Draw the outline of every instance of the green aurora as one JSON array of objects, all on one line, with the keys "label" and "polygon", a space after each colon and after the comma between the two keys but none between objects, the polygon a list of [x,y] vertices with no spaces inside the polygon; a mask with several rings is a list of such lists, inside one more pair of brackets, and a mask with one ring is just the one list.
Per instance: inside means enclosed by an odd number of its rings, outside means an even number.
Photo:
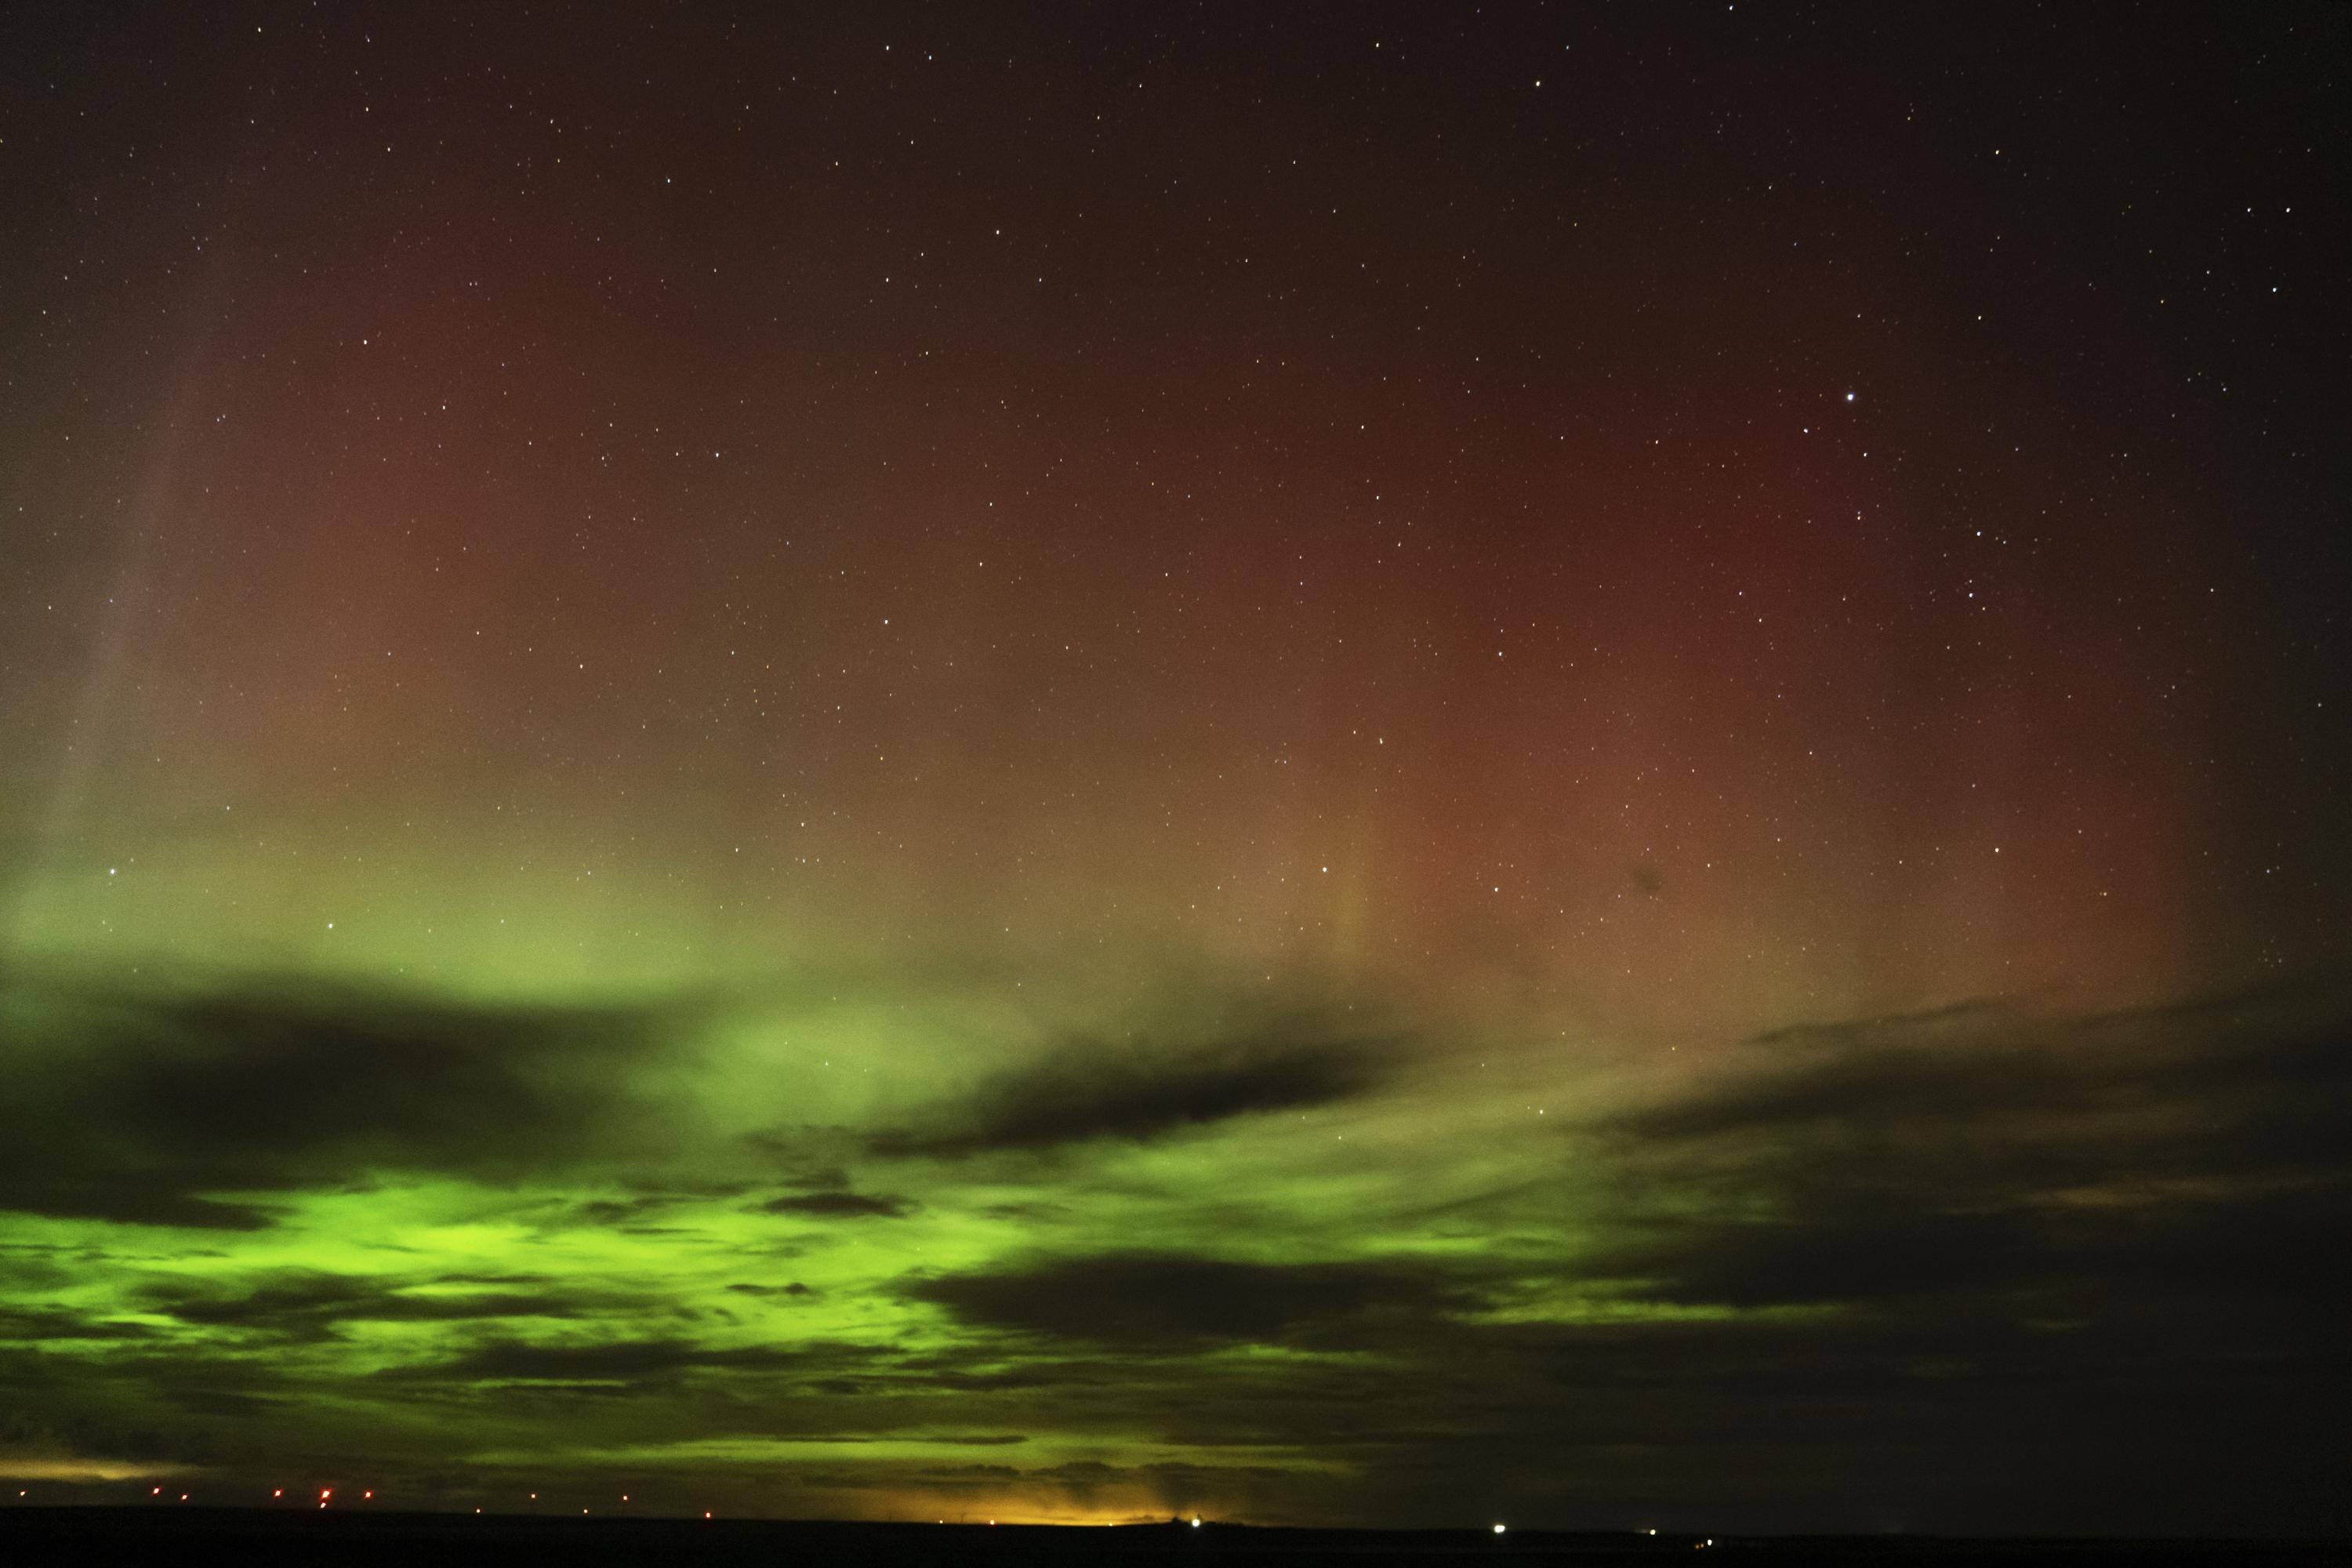
[{"label": "green aurora", "polygon": [[[930,977],[849,973],[632,1003],[465,1003],[348,984],[98,983],[19,968],[8,990],[6,1318],[15,1469],[28,1484],[193,1487],[231,1501],[332,1486],[431,1507],[583,1507],[903,1518],[1365,1517],[1404,1519],[1539,1511],[1678,1522],[1677,1492],[1732,1493],[1761,1515],[1772,1490],[1889,1467],[1961,1414],[1989,1422],[2056,1376],[2085,1397],[2014,1464],[2072,1467],[2129,1440],[2130,1394],[2097,1392],[2146,1333],[2258,1307],[2280,1377],[2329,1330],[2305,1296],[2335,1265],[2288,1256],[2342,1103],[2341,992],[2277,991],[2192,1006],[2065,1019],[1990,1005],[1782,1036],[1673,1092],[1588,1047],[1575,1075],[1537,1071],[1525,1049],[1473,1056],[1396,1001],[1196,976],[1140,997],[1062,975],[1044,1007],[980,967]],[[2172,1381],[2230,1418],[2244,1369],[2189,1359]],[[2238,1272],[2136,1290],[2120,1327],[2114,1285],[2187,1260]],[[1772,1431],[1793,1409],[1818,1425],[1801,1446]]]}]

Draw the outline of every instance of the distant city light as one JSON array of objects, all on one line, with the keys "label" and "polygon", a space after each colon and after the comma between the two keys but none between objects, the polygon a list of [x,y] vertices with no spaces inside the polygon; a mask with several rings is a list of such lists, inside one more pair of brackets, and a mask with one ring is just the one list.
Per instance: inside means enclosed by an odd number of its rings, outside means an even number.
[{"label": "distant city light", "polygon": [[1492,1526],[1494,1534],[1500,1535],[1506,1532],[1507,1527],[1504,1523],[1497,1522]]}]

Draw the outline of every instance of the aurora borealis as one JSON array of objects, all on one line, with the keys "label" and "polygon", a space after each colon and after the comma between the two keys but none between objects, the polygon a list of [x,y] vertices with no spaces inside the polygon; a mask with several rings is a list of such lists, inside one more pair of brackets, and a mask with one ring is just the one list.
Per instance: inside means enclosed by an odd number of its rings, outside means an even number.
[{"label": "aurora borealis", "polygon": [[2352,1426],[2352,857],[2347,770],[2345,11],[1608,6],[341,7],[21,7],[0,36],[0,1476],[53,1500],[367,1487],[408,1507],[1100,1521],[1188,1513],[1277,1522],[1835,1531],[2343,1532]]}]

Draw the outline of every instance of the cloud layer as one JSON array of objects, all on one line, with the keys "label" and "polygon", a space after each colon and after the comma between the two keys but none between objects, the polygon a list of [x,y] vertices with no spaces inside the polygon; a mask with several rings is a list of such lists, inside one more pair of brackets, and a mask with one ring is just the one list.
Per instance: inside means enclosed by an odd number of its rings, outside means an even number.
[{"label": "cloud layer", "polygon": [[1396,1042],[1347,1037],[1320,1038],[1303,1033],[1317,1026],[1315,1019],[1292,1017],[1258,1034],[1227,1037],[1200,1045],[1141,1046],[1097,1040],[1069,1041],[1040,1058],[987,1079],[961,1100],[934,1110],[912,1127],[886,1130],[868,1140],[871,1150],[879,1154],[951,1157],[1005,1152],[1036,1152],[1100,1140],[1144,1142],[1254,1114],[1324,1106],[1365,1093],[1379,1083],[1397,1058]]},{"label": "cloud layer", "polygon": [[0,1207],[28,1214],[231,1231],[266,1226],[267,1209],[211,1194],[273,1192],[353,1180],[380,1170],[499,1175],[576,1159],[625,1121],[654,1110],[631,1068],[685,1045],[694,1015],[685,1006],[572,1008],[471,1005],[373,989],[242,979],[186,987],[119,987],[0,971],[0,1030],[5,1030],[12,1092],[0,1105]]},{"label": "cloud layer", "polygon": [[[961,1097],[839,1099],[789,1120],[817,1075],[778,1078],[759,1028],[716,1055],[696,1008],[497,1009],[264,984],[178,991],[16,984],[4,999],[21,1096],[0,1110],[0,1402],[21,1414],[16,1452],[58,1465],[254,1476],[313,1455],[461,1500],[520,1477],[625,1478],[647,1498],[722,1493],[767,1510],[850,1512],[957,1506],[1254,1510],[1266,1517],[1440,1517],[1447,1510],[1782,1529],[1996,1520],[2007,1527],[2260,1529],[2262,1510],[2315,1529],[2342,1519],[2323,1457],[2345,1451],[2352,1373],[2340,1327],[2352,1305],[2352,1066],[2346,988],[2321,982],[2094,1014],[2015,1001],[1790,1028],[1719,1047],[1708,1071],[1531,1097],[1541,1059],[1517,1058],[1511,1079],[1400,1074],[1394,1037],[1366,1037],[1344,1004],[1245,1032],[1137,1027],[1011,1048]],[[2230,1474],[2226,1519],[2197,1477]]]}]

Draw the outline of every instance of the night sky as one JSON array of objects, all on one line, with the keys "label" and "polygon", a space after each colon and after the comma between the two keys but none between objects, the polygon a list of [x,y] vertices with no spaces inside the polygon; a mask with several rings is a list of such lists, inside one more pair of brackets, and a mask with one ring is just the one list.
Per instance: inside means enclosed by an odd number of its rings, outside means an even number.
[{"label": "night sky", "polygon": [[376,1493],[384,1506],[856,1517],[1839,1530],[2286,1532],[2352,1530],[2352,622],[2350,8],[1365,5],[61,5],[0,19],[0,1473],[34,1500]]}]

